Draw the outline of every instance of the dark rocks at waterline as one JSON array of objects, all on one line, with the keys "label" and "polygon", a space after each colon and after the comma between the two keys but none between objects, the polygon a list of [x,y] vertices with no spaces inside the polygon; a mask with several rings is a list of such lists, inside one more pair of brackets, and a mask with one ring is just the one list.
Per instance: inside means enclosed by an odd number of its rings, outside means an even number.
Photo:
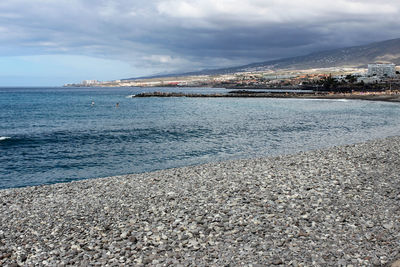
[{"label": "dark rocks at waterline", "polygon": [[225,94],[218,93],[210,94],[192,93],[162,92],[156,92],[142,93],[132,96],[136,98],[155,97],[180,97],[203,98],[284,98],[307,99],[337,99],[360,100],[376,101],[395,102],[400,102],[400,94],[386,94],[378,92],[374,93],[364,94],[352,94],[321,92],[317,92],[311,93],[307,91],[303,92],[299,91],[287,92],[282,92],[278,91],[274,92],[258,91],[239,90],[235,91],[230,91]]},{"label": "dark rocks at waterline", "polygon": [[69,265],[94,266],[115,266],[138,265],[165,266],[170,265],[215,266],[230,265],[293,266],[377,266],[388,264],[400,258],[400,136],[365,143],[271,158],[232,161],[147,173],[81,181],[72,183],[4,190],[0,190],[0,266],[22,265],[57,266]]},{"label": "dark rocks at waterline", "polygon": [[[142,93],[132,96],[137,98],[146,97],[180,97],[203,98],[212,98],[231,97],[235,98],[240,97],[261,97],[266,98],[270,97],[277,98],[283,98],[303,96],[310,97],[315,97],[317,94],[312,94],[308,91],[302,92],[301,91],[285,92],[278,91],[274,92],[258,91],[237,90],[235,91],[229,91],[226,93],[213,93],[209,94],[203,93],[192,93],[170,92],[152,92]],[[323,92],[319,93],[318,92],[318,96],[324,96],[329,94]]]}]

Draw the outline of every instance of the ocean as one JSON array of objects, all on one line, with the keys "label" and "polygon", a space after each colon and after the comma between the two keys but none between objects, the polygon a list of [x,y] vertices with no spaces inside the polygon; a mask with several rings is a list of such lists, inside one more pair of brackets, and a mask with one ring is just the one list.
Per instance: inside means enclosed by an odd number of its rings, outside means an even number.
[{"label": "ocean", "polygon": [[145,172],[217,161],[280,155],[398,135],[400,131],[400,105],[395,103],[361,101],[357,100],[329,100],[238,98],[127,98],[127,96],[143,92],[158,91],[203,93],[228,92],[224,89],[204,88],[0,88],[0,189],[66,182],[90,178]]}]

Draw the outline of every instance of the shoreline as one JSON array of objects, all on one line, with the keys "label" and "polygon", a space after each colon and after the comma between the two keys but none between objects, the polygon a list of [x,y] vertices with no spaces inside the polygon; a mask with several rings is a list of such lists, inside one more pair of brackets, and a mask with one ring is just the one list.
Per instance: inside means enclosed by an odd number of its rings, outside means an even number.
[{"label": "shoreline", "polygon": [[384,94],[380,93],[360,94],[352,94],[338,93],[332,94],[327,92],[325,93],[304,93],[296,92],[292,93],[264,92],[254,92],[246,91],[236,92],[232,91],[226,94],[194,94],[186,93],[164,92],[160,92],[140,93],[131,97],[138,98],[145,97],[178,97],[201,98],[283,98],[306,99],[328,99],[326,100],[335,99],[360,100],[375,101],[379,101],[399,103],[400,101],[400,94]]},{"label": "shoreline", "polygon": [[229,161],[144,173],[78,181],[69,183],[0,190],[0,264],[45,265],[164,265],[172,264],[218,266],[229,264],[239,265],[254,264],[283,266],[384,265],[400,258],[400,137],[391,137],[362,143],[275,157]]}]

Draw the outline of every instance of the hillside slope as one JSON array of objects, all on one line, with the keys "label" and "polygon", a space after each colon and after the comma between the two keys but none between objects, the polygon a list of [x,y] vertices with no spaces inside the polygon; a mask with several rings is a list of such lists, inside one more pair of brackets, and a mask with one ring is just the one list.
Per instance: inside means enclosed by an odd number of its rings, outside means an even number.
[{"label": "hillside slope", "polygon": [[312,53],[307,55],[262,62],[235,67],[216,69],[208,69],[200,71],[177,74],[152,76],[153,78],[158,77],[178,76],[201,75],[226,74],[238,72],[251,71],[259,71],[271,69],[277,70],[280,69],[304,69],[317,68],[340,67],[366,67],[368,63],[377,62],[377,61],[390,62],[400,65],[400,38],[358,46],[350,47]]}]

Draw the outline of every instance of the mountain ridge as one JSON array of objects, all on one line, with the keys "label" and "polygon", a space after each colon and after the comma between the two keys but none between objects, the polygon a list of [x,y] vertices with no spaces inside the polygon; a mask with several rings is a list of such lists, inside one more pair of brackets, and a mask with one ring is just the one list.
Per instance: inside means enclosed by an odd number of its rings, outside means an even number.
[{"label": "mountain ridge", "polygon": [[318,68],[341,67],[355,67],[357,68],[366,67],[368,63],[371,63],[379,61],[386,62],[390,62],[400,66],[400,38],[397,38],[378,42],[375,42],[364,45],[354,46],[335,49],[315,52],[305,55],[260,62],[248,64],[240,66],[214,69],[205,69],[200,71],[196,71],[177,74],[159,75],[144,77],[124,79],[127,80],[132,80],[148,78],[157,78],[164,77],[185,76],[208,75],[228,74],[237,72],[256,71],[270,70],[289,69],[305,69]]}]

